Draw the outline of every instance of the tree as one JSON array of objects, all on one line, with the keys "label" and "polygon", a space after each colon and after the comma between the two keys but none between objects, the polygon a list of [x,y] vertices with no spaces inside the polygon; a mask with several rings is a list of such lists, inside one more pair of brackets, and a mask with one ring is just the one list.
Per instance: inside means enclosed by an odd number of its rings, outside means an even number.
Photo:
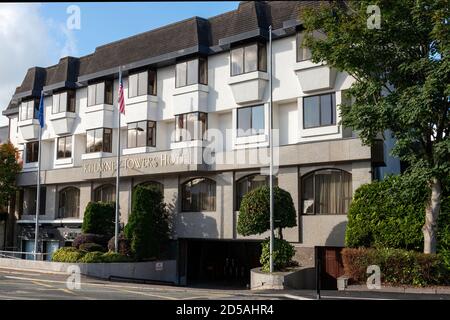
[{"label": "tree", "polygon": [[125,237],[131,241],[131,249],[135,257],[139,260],[159,257],[161,246],[168,241],[170,228],[168,218],[168,214],[161,190],[154,186],[138,186],[133,190],[132,211],[128,223],[125,228]]},{"label": "tree", "polygon": [[14,194],[16,190],[15,182],[16,176],[21,170],[23,166],[19,163],[19,159],[18,150],[9,142],[0,145],[0,208],[7,208],[9,201]]},{"label": "tree", "polygon": [[[263,233],[270,229],[270,188],[267,186],[262,186],[247,193],[243,198],[240,206],[240,210],[238,219],[237,230],[240,234],[245,236],[259,234]],[[283,239],[282,228],[291,227],[296,226],[296,211],[290,194],[286,191],[276,186],[273,188],[274,198],[274,227],[278,229],[280,239]]]},{"label": "tree", "polygon": [[[422,229],[424,237],[424,253],[436,253],[437,222],[440,211],[442,192],[442,180],[450,174],[450,84],[449,42],[450,36],[449,24],[450,8],[448,0],[367,0],[362,1],[337,1],[305,10],[302,16],[306,34],[304,45],[310,48],[313,62],[325,61],[329,66],[348,73],[356,80],[348,92],[354,99],[353,104],[341,104],[342,124],[357,131],[364,144],[371,145],[379,135],[388,132],[395,138],[395,146],[392,153],[408,164],[410,173],[427,180],[429,192],[426,203],[425,222]],[[381,18],[380,28],[370,28],[371,15],[366,13],[369,5],[376,5],[380,8]],[[325,33],[326,37],[312,37],[313,31]]]},{"label": "tree", "polygon": [[92,234],[97,234],[106,236],[110,237],[114,234],[115,226],[114,222],[115,220],[115,202],[89,202],[86,207],[83,220],[82,229],[83,233]]}]

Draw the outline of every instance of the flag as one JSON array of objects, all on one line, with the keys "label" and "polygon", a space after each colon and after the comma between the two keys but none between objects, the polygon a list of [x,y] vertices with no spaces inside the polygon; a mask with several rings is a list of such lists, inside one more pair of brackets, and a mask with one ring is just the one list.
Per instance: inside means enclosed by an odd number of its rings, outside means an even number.
[{"label": "flag", "polygon": [[40,126],[42,129],[44,126],[44,97],[43,92],[41,92],[41,96],[39,105],[38,114],[38,118]]},{"label": "flag", "polygon": [[119,109],[120,113],[126,114],[125,113],[125,104],[124,99],[123,84],[121,72],[120,71],[119,80],[119,90],[118,101]]}]

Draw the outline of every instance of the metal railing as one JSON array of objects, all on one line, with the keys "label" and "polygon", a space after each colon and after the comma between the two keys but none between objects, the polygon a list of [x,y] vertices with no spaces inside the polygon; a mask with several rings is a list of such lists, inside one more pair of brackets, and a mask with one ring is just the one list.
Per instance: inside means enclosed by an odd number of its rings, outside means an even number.
[{"label": "metal railing", "polygon": [[[48,255],[51,255],[53,253],[36,253],[32,252],[12,251],[8,251],[0,250],[0,258],[4,258],[30,260],[41,260],[39,261],[45,260],[44,257]],[[31,257],[31,259],[27,259],[27,257]],[[35,259],[35,256],[37,256],[37,259]]]}]

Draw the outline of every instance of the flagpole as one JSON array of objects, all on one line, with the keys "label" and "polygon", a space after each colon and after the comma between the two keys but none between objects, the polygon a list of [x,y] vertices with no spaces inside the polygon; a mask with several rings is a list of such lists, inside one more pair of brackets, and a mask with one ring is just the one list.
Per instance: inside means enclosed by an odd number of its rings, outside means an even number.
[{"label": "flagpole", "polygon": [[273,120],[272,107],[273,102],[272,91],[272,62],[272,27],[270,24],[269,29],[269,58],[270,66],[269,71],[270,75],[269,80],[270,100],[269,107],[269,143],[270,155],[269,178],[270,202],[270,247],[269,251],[270,265],[270,274],[274,271],[273,269],[274,265],[273,260],[274,238],[274,215],[273,217],[274,209],[273,181],[273,143],[272,124]]},{"label": "flagpole", "polygon": [[[121,120],[120,122],[121,114],[120,110],[119,101],[120,97],[119,96],[117,105],[118,123],[117,149],[117,161],[116,165],[117,169],[116,182],[116,190],[115,213],[115,252],[118,253],[118,249],[119,239],[118,240],[119,232],[119,191],[120,169],[120,134]],[[122,71],[120,66],[119,68],[119,88],[122,80]]]},{"label": "flagpole", "polygon": [[37,194],[35,216],[35,229],[34,252],[34,260],[37,260],[37,255],[39,251],[38,247],[39,229],[39,222],[40,200],[40,195],[41,197],[40,189],[41,155],[41,139],[43,123],[43,115],[40,114],[42,112],[43,114],[43,100],[44,98],[43,91],[41,91],[41,98],[39,106],[39,127],[38,158],[37,184]]}]

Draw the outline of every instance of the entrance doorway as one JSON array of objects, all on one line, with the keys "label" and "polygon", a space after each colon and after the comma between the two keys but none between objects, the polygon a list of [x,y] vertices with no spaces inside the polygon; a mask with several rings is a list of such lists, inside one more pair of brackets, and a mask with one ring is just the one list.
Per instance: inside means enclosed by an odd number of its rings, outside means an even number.
[{"label": "entrance doorway", "polygon": [[343,265],[341,252],[343,248],[341,247],[316,247],[316,253],[318,256],[316,261],[320,266],[320,285],[321,289],[328,290],[337,290],[337,278],[344,274],[344,269]]},{"label": "entrance doorway", "polygon": [[180,265],[180,268],[185,270],[187,285],[233,287],[246,287],[250,282],[250,269],[261,266],[259,260],[261,253],[261,246],[260,241],[241,241],[219,240],[198,240],[184,239],[180,241],[180,261],[184,266]]}]

